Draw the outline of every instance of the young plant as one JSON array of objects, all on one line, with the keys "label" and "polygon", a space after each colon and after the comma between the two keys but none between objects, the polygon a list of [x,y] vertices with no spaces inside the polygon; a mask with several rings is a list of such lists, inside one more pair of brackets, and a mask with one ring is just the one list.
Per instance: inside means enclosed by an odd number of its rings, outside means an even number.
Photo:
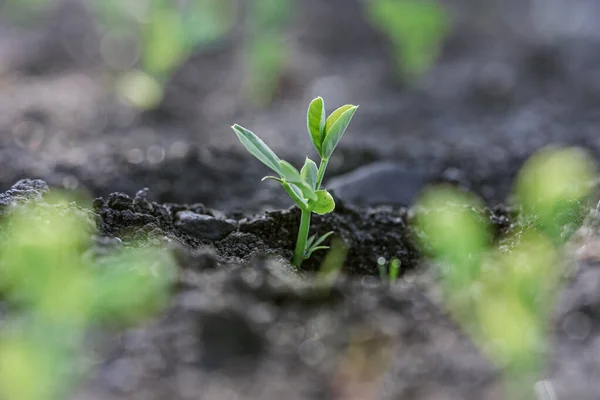
[{"label": "young plant", "polygon": [[561,285],[568,271],[562,248],[569,233],[579,226],[596,174],[592,158],[579,148],[544,148],[531,157],[519,172],[514,197],[524,223],[513,226],[510,235],[495,243],[490,219],[483,211],[484,203],[477,197],[452,188],[443,186],[426,189],[416,202],[415,235],[423,251],[438,261],[446,304],[454,317],[497,365],[502,366],[508,399],[533,399],[534,382],[539,380],[550,340],[548,326]]},{"label": "young plant", "polygon": [[252,132],[236,124],[232,127],[243,146],[260,161],[275,172],[279,176],[267,176],[262,180],[271,179],[279,182],[301,210],[301,219],[296,246],[292,262],[296,266],[300,266],[303,261],[311,256],[314,251],[328,248],[322,244],[332,232],[327,233],[319,237],[313,236],[309,239],[310,218],[312,213],[325,214],[332,212],[335,207],[335,203],[331,195],[325,190],[320,187],[329,161],[332,154],[342,137],[358,107],[353,105],[345,105],[337,109],[327,117],[323,99],[319,96],[310,103],[307,114],[307,126],[312,142],[320,157],[320,164],[318,168],[316,163],[307,157],[304,165],[300,171],[287,161],[281,159],[257,136]]}]

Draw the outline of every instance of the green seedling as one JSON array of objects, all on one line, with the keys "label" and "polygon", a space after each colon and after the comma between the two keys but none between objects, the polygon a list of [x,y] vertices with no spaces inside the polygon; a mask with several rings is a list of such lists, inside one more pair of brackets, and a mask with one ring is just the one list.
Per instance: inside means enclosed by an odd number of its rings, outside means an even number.
[{"label": "green seedling", "polygon": [[402,73],[411,77],[420,75],[428,69],[439,54],[442,42],[448,30],[448,18],[440,4],[436,1],[420,0],[374,0],[367,3],[369,17],[374,24],[388,36],[394,47],[397,66]]},{"label": "green seedling", "polygon": [[515,186],[514,197],[522,223],[512,228],[512,233],[498,243],[493,243],[489,219],[482,209],[484,203],[476,197],[449,187],[430,188],[421,195],[416,207],[415,231],[423,251],[438,261],[446,298],[445,302],[455,318],[494,362],[503,369],[508,399],[531,399],[533,386],[544,363],[542,350],[548,346],[547,326],[565,269],[565,263],[561,256],[565,224],[578,226],[581,205],[589,195],[595,172],[594,164],[588,154],[577,148],[546,148],[531,157],[520,171]]},{"label": "green seedling", "polygon": [[[103,29],[118,42],[134,39],[139,49],[139,60],[134,67],[121,71],[115,85],[117,94],[139,109],[153,109],[159,105],[164,95],[164,87],[175,72],[190,55],[216,43],[225,38],[242,25],[244,30],[243,49],[245,69],[244,78],[244,88],[250,102],[257,106],[264,106],[272,100],[287,62],[288,48],[285,41],[285,31],[293,8],[290,0],[257,0],[249,2],[244,8],[244,21],[238,15],[239,0],[196,0],[192,1],[150,0],[139,2],[126,2],[119,0],[84,0],[93,12]],[[13,0],[11,1],[46,2],[50,0]]]},{"label": "green seedling", "polygon": [[327,292],[330,290],[333,284],[338,277],[346,259],[348,251],[348,248],[340,238],[334,237],[331,244],[331,249],[327,254],[321,265],[319,270],[316,276],[316,280],[318,285],[322,291]]},{"label": "green seedling", "polygon": [[303,261],[311,256],[314,251],[329,248],[322,244],[332,232],[319,237],[308,237],[312,212],[323,215],[332,212],[335,207],[334,199],[328,191],[320,188],[330,158],[342,137],[358,107],[353,105],[345,105],[337,109],[327,117],[323,99],[319,96],[310,103],[307,114],[307,125],[311,140],[320,157],[320,166],[307,157],[304,165],[300,171],[287,161],[281,159],[257,136],[252,132],[236,124],[232,127],[243,146],[254,156],[279,176],[267,176],[262,180],[271,179],[279,182],[301,210],[301,219],[296,246],[292,262],[296,266],[300,266]]},{"label": "green seedling", "polygon": [[[535,220],[536,226],[550,238],[558,243],[563,242],[566,238],[563,231],[563,226],[570,222],[582,222],[583,215],[578,215],[577,208],[581,208],[579,203],[587,198],[596,173],[593,158],[580,148],[569,148],[563,149],[552,147],[548,147],[541,150],[529,159],[519,173],[517,177],[514,193],[515,198],[522,208],[524,214]],[[572,221],[575,217],[579,221]]]},{"label": "green seedling", "polygon": [[85,0],[101,27],[118,42],[134,39],[139,49],[139,60],[134,67],[111,67],[120,70],[120,76],[115,85],[118,94],[139,109],[152,109],[158,106],[164,95],[164,87],[178,67],[195,51],[212,44],[225,37],[234,28],[236,2],[232,0],[196,0],[192,1],[148,0],[141,2],[129,2],[117,0]]},{"label": "green seedling", "polygon": [[248,14],[246,20],[246,26],[247,34],[245,38],[244,55],[246,64],[245,81],[245,88],[248,98],[248,102],[256,106],[265,106],[271,102],[276,92],[289,55],[289,47],[285,40],[286,27],[290,17],[293,13],[293,5],[291,0],[256,0],[248,3]]},{"label": "green seedling", "polygon": [[380,257],[377,261],[377,265],[381,281],[388,281],[391,283],[395,282],[398,278],[400,272],[401,262],[400,260],[396,258],[391,260],[388,267],[386,265],[386,261],[384,257]]},{"label": "green seedling", "polygon": [[150,317],[166,305],[171,285],[175,277],[175,265],[167,249],[149,247],[123,248],[96,254],[91,239],[95,229],[92,215],[67,203],[58,198],[55,205],[48,204],[19,206],[3,217],[0,227],[0,295],[9,311],[0,325],[0,399],[49,400],[67,398],[78,377],[76,371],[81,369],[85,334],[90,326],[107,325],[114,327],[128,326]]},{"label": "green seedling", "polygon": [[394,282],[398,279],[400,271],[401,263],[402,262],[398,259],[393,259],[390,263],[388,274],[390,282]]},{"label": "green seedling", "polygon": [[9,22],[17,22],[26,25],[31,25],[39,22],[40,19],[46,17],[51,10],[57,5],[58,1],[48,0],[7,0],[0,2],[0,16],[5,17],[11,21]]}]

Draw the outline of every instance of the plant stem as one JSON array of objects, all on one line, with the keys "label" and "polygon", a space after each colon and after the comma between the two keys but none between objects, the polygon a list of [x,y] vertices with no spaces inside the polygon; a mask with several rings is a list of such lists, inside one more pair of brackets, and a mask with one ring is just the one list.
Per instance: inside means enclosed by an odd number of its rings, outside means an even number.
[{"label": "plant stem", "polygon": [[[306,243],[307,243],[311,217],[311,210],[301,206],[302,213],[301,216],[301,220],[292,264],[299,268],[304,259],[304,255],[306,250]],[[316,186],[315,184],[316,190],[319,190],[321,184],[327,167],[328,161],[327,159],[321,159],[321,161],[318,172]],[[287,188],[286,189],[299,205],[301,204],[296,200],[297,196],[291,194],[291,189]]]},{"label": "plant stem", "polygon": [[319,190],[328,164],[329,159],[321,159],[321,160],[318,172],[316,186],[316,190]]},{"label": "plant stem", "polygon": [[292,263],[297,267],[299,267],[304,259],[304,254],[306,249],[306,245],[310,226],[311,211],[307,209],[302,209],[301,220],[299,229],[298,234],[296,246]]}]

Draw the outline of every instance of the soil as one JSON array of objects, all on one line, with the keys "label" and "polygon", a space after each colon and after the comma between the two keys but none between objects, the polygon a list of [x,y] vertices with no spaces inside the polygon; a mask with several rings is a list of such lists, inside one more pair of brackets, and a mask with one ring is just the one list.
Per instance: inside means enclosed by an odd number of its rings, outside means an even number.
[{"label": "soil", "polygon": [[[396,73],[391,43],[365,19],[360,0],[304,0],[289,25],[289,62],[272,104],[262,110],[249,105],[243,95],[242,34],[238,32],[208,48],[199,49],[174,73],[159,109],[141,114],[116,98],[101,67],[99,31],[77,0],[67,0],[40,22],[23,28],[0,18],[0,183],[2,211],[16,202],[42,201],[46,184],[22,178],[40,178],[52,188],[71,190],[97,200],[83,204],[93,209],[100,238],[114,238],[129,246],[143,240],[175,248],[180,275],[168,309],[146,324],[122,331],[101,330],[91,343],[100,361],[72,398],[78,399],[503,399],[500,373],[446,313],[435,269],[417,250],[409,222],[414,210],[404,202],[373,207],[352,204],[337,197],[335,213],[313,217],[312,234],[334,231],[347,251],[340,277],[324,292],[312,274],[320,268],[327,253],[317,253],[298,272],[289,265],[300,214],[277,184],[259,180],[268,171],[243,151],[229,127],[234,121],[254,130],[283,158],[299,165],[307,154],[314,155],[305,130],[305,107],[313,96],[324,96],[328,110],[349,101],[361,107],[329,165],[326,182],[374,162],[391,161],[409,173],[392,183],[413,192],[415,183],[447,182],[480,195],[489,207],[481,217],[491,220],[498,239],[519,227],[510,204],[512,185],[519,168],[532,153],[548,144],[581,146],[599,159],[600,139],[595,130],[600,121],[599,32],[577,35],[567,31],[538,33],[523,16],[509,28],[502,18],[524,14],[525,2],[494,2],[487,15],[465,0],[446,2],[456,22],[434,67],[419,81],[403,81]],[[554,338],[548,364],[538,380],[559,398],[597,399],[600,387],[596,381],[599,327],[598,225],[592,212],[570,248],[577,269],[566,281],[550,330]],[[380,281],[376,260],[400,259],[403,277],[393,286]]]}]

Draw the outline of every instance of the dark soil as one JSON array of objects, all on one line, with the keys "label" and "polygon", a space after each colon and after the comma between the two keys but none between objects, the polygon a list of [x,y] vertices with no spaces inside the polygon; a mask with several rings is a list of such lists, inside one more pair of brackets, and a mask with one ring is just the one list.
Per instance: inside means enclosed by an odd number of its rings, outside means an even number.
[{"label": "dark soil", "polygon": [[[241,33],[194,53],[169,81],[164,101],[157,110],[140,114],[114,97],[100,68],[99,32],[77,0],[67,0],[51,16],[25,28],[0,18],[0,191],[0,213],[30,200],[42,202],[46,187],[41,181],[17,181],[23,178],[42,178],[49,186],[87,193],[99,232],[97,246],[133,246],[143,241],[175,250],[180,272],[168,309],[146,324],[126,330],[94,332],[91,345],[100,361],[73,399],[503,399],[500,374],[448,316],[434,268],[417,251],[409,222],[414,212],[409,201],[427,183],[448,182],[481,195],[490,207],[481,217],[492,221],[498,239],[519,228],[509,201],[515,175],[529,155],[548,144],[579,145],[599,159],[600,81],[598,77],[600,34],[537,33],[525,16],[526,2],[496,2],[484,11],[463,0],[445,2],[457,21],[436,64],[421,80],[408,82],[397,77],[390,42],[366,20],[359,0],[303,0],[288,28],[290,60],[273,103],[263,110],[248,105],[242,92]],[[314,155],[305,128],[305,107],[316,94],[325,97],[328,110],[348,102],[362,105],[329,165],[326,182],[375,162],[393,162],[401,172],[392,181],[370,174],[372,186],[356,188],[368,205],[355,204],[340,195],[334,214],[313,217],[311,233],[334,231],[347,252],[340,275],[328,291],[313,277],[327,253],[317,253],[298,272],[289,263],[300,214],[277,184],[259,181],[267,170],[243,151],[229,127],[235,121],[257,132],[281,157],[299,165],[307,154]],[[598,305],[598,218],[593,212],[567,249],[577,267],[567,280],[551,328],[553,343],[547,368],[539,378],[542,386],[552,388],[558,399],[598,399]],[[378,279],[377,259],[400,259],[403,277],[393,286]],[[386,204],[370,207],[369,194],[392,187],[398,188]],[[501,18],[513,18],[512,29]]]}]

